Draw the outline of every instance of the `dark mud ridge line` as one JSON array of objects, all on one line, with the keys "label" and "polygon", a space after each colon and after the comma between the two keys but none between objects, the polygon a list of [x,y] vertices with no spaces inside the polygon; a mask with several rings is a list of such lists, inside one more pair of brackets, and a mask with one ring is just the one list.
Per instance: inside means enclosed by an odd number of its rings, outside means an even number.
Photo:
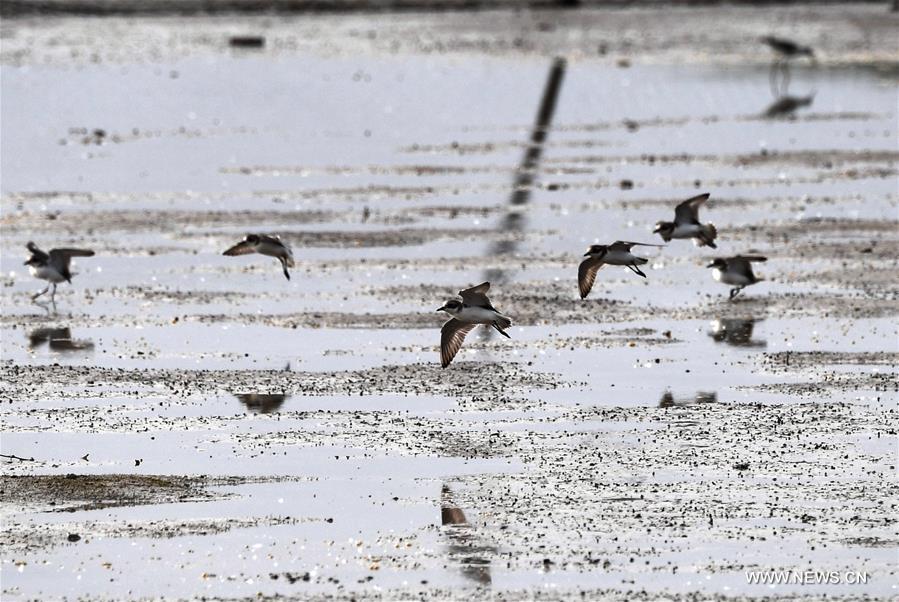
[{"label": "dark mud ridge line", "polygon": [[236,477],[224,478],[122,474],[88,475],[69,474],[65,475],[23,476],[0,475],[0,503],[7,509],[52,512],[71,512],[115,507],[165,503],[206,501],[222,497],[223,494],[209,492],[208,488],[214,486],[243,484],[246,479]]},{"label": "dark mud ridge line", "polygon": [[19,521],[18,514],[41,512],[76,512],[109,508],[156,504],[213,501],[234,495],[210,491],[211,487],[237,485],[278,479],[231,477],[113,474],[94,475],[67,474],[63,475],[42,475],[0,476],[0,506],[5,514],[0,536],[0,542],[6,554],[25,554],[58,546],[88,544],[92,538],[164,538],[218,534],[234,529],[299,523],[313,520],[332,521],[326,517],[314,519],[285,516],[271,516],[182,520],[174,519],[112,521],[74,520],[67,522],[36,522],[32,520]]},{"label": "dark mud ridge line", "polygon": [[[562,387],[564,382],[555,374],[533,372],[516,363],[470,362],[454,362],[452,369],[442,369],[435,363],[384,366],[362,370],[334,372],[307,372],[272,370],[132,370],[83,366],[22,366],[7,362],[0,363],[0,401],[20,403],[26,399],[44,399],[48,396],[57,398],[78,395],[96,397],[95,388],[102,388],[109,384],[151,389],[158,386],[164,387],[168,395],[181,397],[223,391],[269,391],[295,395],[369,395],[387,393],[445,395],[463,397],[471,396],[471,382],[478,381],[477,395],[507,398],[511,393]],[[81,384],[80,393],[67,393],[60,389],[73,383]]]}]

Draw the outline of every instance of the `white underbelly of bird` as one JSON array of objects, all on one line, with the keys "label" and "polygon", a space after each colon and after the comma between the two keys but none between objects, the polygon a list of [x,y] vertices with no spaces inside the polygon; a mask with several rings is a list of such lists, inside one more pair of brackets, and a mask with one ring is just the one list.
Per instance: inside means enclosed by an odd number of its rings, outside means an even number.
[{"label": "white underbelly of bird", "polygon": [[678,224],[671,233],[671,238],[676,239],[681,239],[694,238],[703,234],[703,227],[698,224]]},{"label": "white underbelly of bird", "polygon": [[745,286],[753,283],[749,278],[744,275],[718,269],[713,270],[713,276],[716,281],[729,285],[738,286]]},{"label": "white underbelly of bird", "polygon": [[648,262],[647,259],[634,256],[632,253],[624,251],[608,251],[602,258],[602,262],[608,265],[622,266],[635,265],[642,265]]},{"label": "white underbelly of bird", "polygon": [[65,281],[65,278],[55,269],[48,267],[36,267],[30,266],[29,268],[31,275],[39,279],[46,280],[52,283],[60,283]]},{"label": "white underbelly of bird", "polygon": [[462,323],[485,324],[491,324],[497,320],[505,322],[510,319],[495,311],[490,309],[479,307],[466,307],[461,311],[453,316]]}]

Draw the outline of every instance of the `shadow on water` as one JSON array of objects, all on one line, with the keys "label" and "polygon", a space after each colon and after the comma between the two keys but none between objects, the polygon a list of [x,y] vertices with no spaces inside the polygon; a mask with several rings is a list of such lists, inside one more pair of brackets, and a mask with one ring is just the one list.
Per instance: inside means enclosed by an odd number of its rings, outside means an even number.
[{"label": "shadow on water", "polygon": [[764,340],[753,340],[753,336],[755,324],[761,321],[760,319],[742,319],[720,318],[712,322],[712,330],[707,334],[717,342],[722,342],[732,346],[758,348],[765,348],[768,343]]},{"label": "shadow on water", "polygon": [[659,408],[666,408],[705,403],[717,403],[717,392],[705,392],[701,391],[696,393],[693,397],[681,397],[675,398],[673,394],[669,391],[665,391],[662,396],[659,403]]},{"label": "shadow on water", "polygon": [[495,551],[494,547],[484,544],[478,536],[475,529],[468,521],[464,513],[453,500],[453,494],[449,487],[444,484],[441,491],[441,523],[450,542],[447,548],[448,555],[451,560],[459,565],[463,576],[481,586],[489,586],[492,582],[490,562],[485,556]]},{"label": "shadow on water", "polygon": [[56,352],[64,352],[89,351],[93,350],[94,344],[88,340],[76,340],[72,338],[70,327],[65,327],[61,328],[40,328],[33,330],[28,334],[29,344],[29,350],[35,350],[47,343],[49,350]]},{"label": "shadow on water", "polygon": [[[534,127],[531,133],[530,141],[523,158],[517,170],[506,212],[497,227],[498,232],[504,235],[502,239],[491,245],[487,252],[488,257],[511,255],[516,251],[520,235],[524,231],[527,221],[524,210],[530,199],[537,171],[551,124],[567,63],[564,58],[557,57],[553,62],[546,82]],[[485,280],[498,283],[507,282],[504,268],[487,269]]]}]

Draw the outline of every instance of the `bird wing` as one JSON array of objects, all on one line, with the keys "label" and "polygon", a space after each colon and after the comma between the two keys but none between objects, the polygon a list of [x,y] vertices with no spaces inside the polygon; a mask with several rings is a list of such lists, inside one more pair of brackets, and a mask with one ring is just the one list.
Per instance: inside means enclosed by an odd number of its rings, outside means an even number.
[{"label": "bird wing", "polygon": [[751,279],[755,279],[751,265],[751,262],[756,262],[767,261],[767,258],[762,256],[736,256],[726,260],[728,267],[728,269],[745,276]]},{"label": "bird wing", "polygon": [[58,249],[52,249],[49,253],[49,262],[54,265],[67,269],[70,263],[71,257],[86,257],[95,256],[94,250],[67,248],[60,248]]},{"label": "bird wing", "polygon": [[27,242],[26,248],[35,256],[42,261],[46,261],[49,257],[48,255],[37,247],[35,243],[31,242]]},{"label": "bird wing", "polygon": [[224,252],[223,255],[230,256],[235,256],[256,253],[255,245],[245,240],[231,247]]},{"label": "bird wing", "polygon": [[680,224],[699,224],[699,207],[710,197],[710,193],[705,193],[686,200],[679,204],[675,209],[675,223]]},{"label": "bird wing", "polygon": [[449,365],[461,347],[466,336],[476,325],[472,323],[464,323],[454,318],[452,318],[444,324],[441,330],[441,363],[443,368]]},{"label": "bird wing", "polygon": [[617,241],[608,247],[610,251],[623,251],[627,252],[634,246],[661,247],[665,245],[652,244],[628,241]]},{"label": "bird wing", "polygon": [[578,283],[580,295],[582,299],[586,298],[593,286],[598,270],[604,265],[602,259],[588,258],[581,262],[578,272]]},{"label": "bird wing", "polygon": [[458,293],[466,305],[476,307],[483,307],[493,309],[493,308],[486,294],[490,287],[490,282],[485,282],[476,286],[463,290]]}]

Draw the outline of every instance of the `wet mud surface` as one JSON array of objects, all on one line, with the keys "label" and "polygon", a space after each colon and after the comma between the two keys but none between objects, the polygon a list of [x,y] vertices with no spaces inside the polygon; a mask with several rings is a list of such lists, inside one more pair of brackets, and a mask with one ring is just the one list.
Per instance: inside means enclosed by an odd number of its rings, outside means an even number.
[{"label": "wet mud surface", "polygon": [[[3,19],[0,58],[4,89],[0,260],[2,597],[6,599],[609,600],[891,599],[897,595],[897,339],[899,246],[895,15],[874,4],[822,7],[739,7],[341,15]],[[576,268],[589,244],[623,240],[662,243],[652,229],[679,201],[707,190],[712,196],[700,215],[719,229],[718,250],[676,239],[663,248],[643,248],[645,279],[621,267],[604,267],[588,299],[579,299]],[[447,370],[439,365],[440,306],[460,289],[491,280],[491,302],[514,320],[507,339],[477,328]],[[774,32],[815,46],[818,62],[796,61],[789,92],[813,102],[770,119],[769,50],[756,40]],[[92,247],[56,294],[57,309],[30,300],[42,287],[22,264],[28,240],[42,247]],[[556,113],[538,164],[519,171],[552,56],[568,58]],[[769,257],[754,268],[763,279],[732,300],[705,266],[715,257],[751,253]],[[250,231],[281,234],[297,259],[288,281],[272,257],[221,255]],[[839,582],[751,583],[754,571],[834,571]],[[264,38],[262,46],[231,47],[237,35]]]}]

